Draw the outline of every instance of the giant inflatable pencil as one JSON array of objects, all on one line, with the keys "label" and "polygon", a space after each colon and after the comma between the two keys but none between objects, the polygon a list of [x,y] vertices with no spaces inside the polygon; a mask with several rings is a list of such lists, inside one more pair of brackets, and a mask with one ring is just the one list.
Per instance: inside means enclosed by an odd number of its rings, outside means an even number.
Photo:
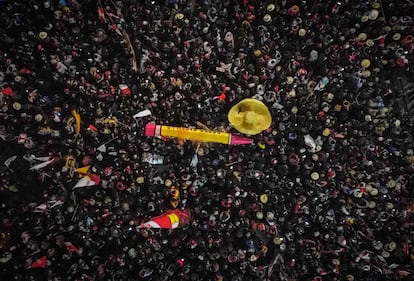
[{"label": "giant inflatable pencil", "polygon": [[138,226],[137,228],[154,228],[171,229],[175,229],[183,226],[189,223],[191,216],[190,210],[170,210],[159,216],[152,218],[151,220],[144,223]]}]

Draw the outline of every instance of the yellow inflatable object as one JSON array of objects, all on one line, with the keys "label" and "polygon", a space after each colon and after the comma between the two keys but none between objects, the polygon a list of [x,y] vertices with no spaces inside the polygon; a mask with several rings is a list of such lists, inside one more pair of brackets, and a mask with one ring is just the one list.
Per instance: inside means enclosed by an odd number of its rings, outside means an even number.
[{"label": "yellow inflatable object", "polygon": [[248,98],[241,101],[237,104],[231,108],[228,114],[228,119],[231,125],[235,127],[235,129],[244,134],[253,135],[258,134],[269,127],[272,121],[271,115],[268,109],[265,104],[260,101],[255,99]]}]

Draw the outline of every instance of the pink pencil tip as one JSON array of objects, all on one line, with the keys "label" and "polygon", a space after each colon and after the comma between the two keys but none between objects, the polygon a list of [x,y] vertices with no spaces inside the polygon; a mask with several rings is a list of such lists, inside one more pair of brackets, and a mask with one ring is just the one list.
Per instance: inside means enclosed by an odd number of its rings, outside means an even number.
[{"label": "pink pencil tip", "polygon": [[252,144],[253,142],[253,140],[249,138],[235,135],[231,135],[231,143],[229,144],[235,145],[239,145]]}]

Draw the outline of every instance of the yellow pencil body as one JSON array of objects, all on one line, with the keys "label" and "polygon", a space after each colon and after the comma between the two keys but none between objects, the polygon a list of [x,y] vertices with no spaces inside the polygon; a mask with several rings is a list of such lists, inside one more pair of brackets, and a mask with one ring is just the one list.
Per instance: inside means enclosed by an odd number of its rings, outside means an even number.
[{"label": "yellow pencil body", "polygon": [[202,130],[189,128],[177,127],[166,126],[162,125],[161,128],[161,135],[167,137],[177,138],[189,140],[193,140],[205,142],[216,142],[225,144],[229,144],[230,138],[230,133],[220,132],[206,131]]}]

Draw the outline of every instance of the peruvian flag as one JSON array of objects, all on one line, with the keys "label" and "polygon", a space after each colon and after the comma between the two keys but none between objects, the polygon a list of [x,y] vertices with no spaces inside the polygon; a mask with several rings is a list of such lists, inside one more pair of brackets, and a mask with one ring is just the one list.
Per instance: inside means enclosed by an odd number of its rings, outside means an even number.
[{"label": "peruvian flag", "polygon": [[4,95],[9,96],[13,96],[13,92],[14,93],[12,88],[11,87],[7,87],[1,90],[1,91]]},{"label": "peruvian flag", "polygon": [[100,176],[95,174],[90,174],[81,178],[76,184],[73,188],[73,189],[77,188],[82,187],[92,186],[99,185],[100,181]]},{"label": "peruvian flag", "polygon": [[181,227],[189,223],[191,217],[191,213],[190,210],[170,210],[159,216],[152,218],[151,220],[144,223],[138,226],[137,228],[152,228],[171,229],[175,229],[179,227]]}]

